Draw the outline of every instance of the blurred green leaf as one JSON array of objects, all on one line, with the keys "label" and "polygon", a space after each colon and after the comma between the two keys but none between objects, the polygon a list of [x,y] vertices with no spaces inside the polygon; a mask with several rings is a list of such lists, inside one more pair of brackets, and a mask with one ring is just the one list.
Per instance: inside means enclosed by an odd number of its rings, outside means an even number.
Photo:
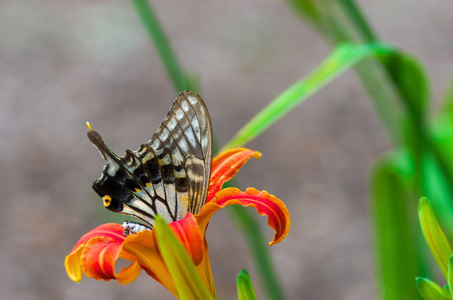
[{"label": "blurred green leaf", "polygon": [[[452,216],[453,208],[453,203],[451,200],[451,184],[441,168],[438,158],[430,153],[426,153],[421,160],[423,166],[422,171],[422,182],[423,194],[435,203],[435,213],[440,222],[446,229],[453,228],[453,220]],[[437,155],[449,159],[446,161],[451,162],[451,155],[444,156],[444,153],[447,154],[449,149],[453,152],[453,149],[448,147],[440,146],[439,149],[442,152]],[[446,230],[447,237],[452,237],[451,231]],[[449,163],[444,163],[442,164],[446,165]],[[453,165],[449,166],[453,168]]]},{"label": "blurred green leaf", "polygon": [[191,90],[195,92],[199,92],[197,81],[194,77],[195,76],[186,74],[179,63],[169,42],[157,18],[147,0],[131,0],[149,36],[153,43],[168,74],[173,84],[176,94],[185,90]]},{"label": "blurred green leaf", "polygon": [[357,45],[348,43],[339,46],[312,72],[301,80],[290,87],[278,96],[249,121],[221,150],[224,150],[244,145],[255,138],[270,126],[295,107],[306,100],[310,96],[338,76],[343,72],[364,58],[382,55],[387,55],[395,53],[396,49],[386,44],[371,44]]},{"label": "blurred green leaf", "polygon": [[441,287],[431,280],[427,278],[420,277],[416,277],[416,285],[418,289],[418,290],[425,300],[443,300],[447,299]]},{"label": "blurred green leaf", "polygon": [[[453,287],[453,254],[452,254],[449,259],[448,266],[448,275],[447,279],[448,287],[448,295],[452,296],[448,298],[452,298],[453,296],[453,290],[449,288],[452,287]],[[444,291],[445,293],[445,290]]]},{"label": "blurred green leaf", "polygon": [[428,245],[433,255],[443,274],[446,279],[448,278],[448,264],[450,256],[453,252],[449,243],[437,220],[433,210],[431,202],[427,198],[421,197],[419,204],[419,219],[423,234]]},{"label": "blurred green leaf", "polygon": [[413,175],[413,165],[406,151],[401,151],[390,156],[380,160],[374,168],[371,181],[372,187],[371,210],[374,232],[374,240],[376,255],[376,266],[378,270],[378,276],[381,298],[389,300],[401,300],[406,299],[411,300],[420,298],[413,283],[413,278],[420,274],[423,267],[417,251],[417,238],[414,232],[414,216],[416,212],[410,190],[411,179]]},{"label": "blurred green leaf", "polygon": [[249,275],[247,271],[243,270],[238,274],[237,278],[237,282],[238,300],[256,300],[256,295]]},{"label": "blurred green leaf", "polygon": [[419,60],[406,53],[398,52],[391,55],[378,57],[382,63],[383,63],[393,83],[405,105],[409,113],[412,114],[417,122],[421,122],[427,109],[427,98],[429,91],[428,79],[426,73]]},{"label": "blurred green leaf", "polygon": [[314,22],[318,22],[323,19],[320,9],[323,6],[319,7],[318,7],[316,1],[310,0],[301,1],[297,0],[286,0],[286,1],[291,8],[296,11],[297,14],[299,14],[303,15],[311,21]]},{"label": "blurred green leaf", "polygon": [[360,9],[353,0],[338,0],[339,5],[342,7],[345,14],[350,22],[352,26],[358,33],[359,37],[361,37],[361,41],[366,42],[377,42],[378,39],[372,29],[367,20],[362,13]]},{"label": "blurred green leaf", "polygon": [[449,85],[447,89],[443,98],[443,103],[441,109],[441,113],[444,114],[446,114],[453,122],[453,80],[451,80]]},{"label": "blurred green leaf", "polygon": [[[426,98],[428,94],[428,82],[426,74],[420,62],[414,58],[402,52],[396,52],[392,55],[380,57],[381,64],[366,61],[357,65],[356,69],[382,121],[393,141],[397,145],[401,145],[404,135],[402,131],[401,124],[407,125],[408,120],[413,119],[409,126],[419,135],[424,133],[424,125],[421,118],[424,114],[426,107]],[[344,42],[367,43],[375,43],[380,41],[357,4],[352,0],[287,0],[288,5],[304,20],[308,20],[313,25],[323,34],[326,39],[336,46]]]},{"label": "blurred green leaf", "polygon": [[155,225],[154,230],[157,243],[163,259],[176,285],[180,299],[185,299],[189,300],[196,299],[214,299],[194,265],[191,259],[185,249],[181,244],[168,226],[163,218],[157,215],[155,221]]},{"label": "blurred green leaf", "polygon": [[449,285],[445,284],[447,285],[444,285],[443,290],[444,299],[448,300],[452,300],[453,298],[452,299],[452,294],[450,290]]},{"label": "blurred green leaf", "polygon": [[342,14],[341,7],[338,5],[340,1],[334,0],[286,0],[288,5],[296,14],[298,16],[305,20],[309,21],[312,25],[331,42],[335,44],[346,42],[359,41],[351,36],[351,32],[346,28],[348,24],[344,21],[348,21],[343,16],[339,16]]}]

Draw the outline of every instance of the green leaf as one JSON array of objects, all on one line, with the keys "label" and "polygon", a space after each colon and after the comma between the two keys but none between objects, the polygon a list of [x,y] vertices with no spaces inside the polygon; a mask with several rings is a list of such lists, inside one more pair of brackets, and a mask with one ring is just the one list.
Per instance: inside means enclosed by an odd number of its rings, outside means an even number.
[{"label": "green leaf", "polygon": [[453,80],[451,80],[449,85],[443,97],[443,103],[441,112],[444,114],[448,115],[451,120],[453,120]]},{"label": "green leaf", "polygon": [[298,0],[286,0],[286,1],[291,8],[298,14],[303,15],[308,19],[315,25],[325,18],[326,17],[322,15],[322,10],[321,12],[322,7],[318,7],[317,2],[315,2],[320,0],[315,0],[315,1],[311,0],[300,1]]},{"label": "green leaf", "polygon": [[428,79],[427,79],[425,70],[419,60],[409,54],[400,52],[399,52],[386,56],[381,56],[380,60],[386,68],[388,74],[392,81],[394,86],[397,90],[409,113],[414,115],[412,116],[420,123],[427,109],[427,98],[429,91]]},{"label": "green leaf", "polygon": [[243,270],[238,274],[237,278],[237,282],[238,300],[256,300],[256,296],[251,280],[247,271]]},{"label": "green leaf", "polygon": [[153,42],[163,64],[167,71],[167,73],[173,84],[176,93],[186,90],[198,91],[198,87],[195,85],[198,81],[193,78],[193,75],[189,76],[183,70],[177,59],[163,30],[152,9],[151,5],[145,0],[131,0],[150,38]]},{"label": "green leaf", "polygon": [[444,299],[448,300],[452,300],[453,298],[452,299],[452,294],[450,290],[449,285],[445,284],[447,285],[444,285],[443,289]]},{"label": "green leaf", "polygon": [[359,45],[346,43],[336,47],[332,53],[310,74],[290,87],[278,96],[254,117],[236,134],[234,138],[223,147],[223,150],[245,145],[260,134],[270,126],[295,107],[306,100],[307,98],[355,64],[365,58],[381,55],[395,53],[396,49],[386,44],[371,44]]},{"label": "green leaf", "polygon": [[416,277],[416,285],[418,290],[425,300],[444,300],[449,298],[445,298],[445,295],[441,287],[431,280],[427,278],[420,277]]},{"label": "green leaf", "polygon": [[155,226],[154,228],[156,240],[164,262],[175,282],[180,299],[185,299],[189,300],[196,299],[214,299],[194,265],[191,259],[186,251],[168,226],[163,218],[157,215],[155,221]]},{"label": "green leaf", "polygon": [[353,0],[339,0],[338,2],[347,16],[349,21],[353,24],[352,28],[357,32],[364,42],[375,42],[379,40],[376,35],[373,31],[371,27],[362,13],[360,9]]},{"label": "green leaf", "polygon": [[449,288],[452,287],[453,287],[453,254],[452,254],[449,259],[448,268],[448,279],[447,277],[448,289],[449,293],[448,293],[453,299],[453,290]]},{"label": "green leaf", "polygon": [[[356,66],[356,70],[365,87],[376,110],[396,145],[401,145],[403,134],[401,125],[412,119],[411,129],[423,134],[424,126],[420,121],[426,110],[426,101],[428,93],[428,80],[425,72],[420,62],[411,56],[401,52],[395,52],[395,54],[380,58],[382,64],[366,61]],[[352,0],[340,0],[336,1],[326,0],[287,0],[288,4],[292,7],[295,12],[305,20],[309,20],[324,36],[330,42],[335,45],[346,42],[365,43],[378,42],[379,39],[358,5]]]},{"label": "green leaf", "polygon": [[[438,153],[437,160],[435,156],[427,153],[423,156],[422,161],[423,194],[435,203],[435,213],[439,221],[446,230],[445,232],[448,237],[453,237],[452,232],[447,229],[453,229],[453,220],[452,216],[453,212],[453,203],[451,200],[451,184],[441,168],[441,164],[439,162],[439,157],[446,158],[443,163],[446,167],[450,161],[451,163],[451,157],[449,150],[453,152],[453,148],[449,145],[445,144],[438,144],[440,152]],[[448,167],[453,168],[453,164]]]},{"label": "green leaf", "polygon": [[448,278],[448,264],[450,256],[453,253],[450,245],[446,238],[446,237],[439,224],[434,213],[431,202],[427,198],[421,197],[419,204],[419,219],[423,234],[428,245],[433,255],[443,274],[446,279]]},{"label": "green leaf", "polygon": [[423,266],[417,248],[417,242],[419,238],[415,235],[416,221],[413,217],[416,213],[416,207],[413,202],[413,196],[410,191],[410,183],[413,176],[413,165],[406,151],[401,151],[390,156],[380,160],[378,164],[374,167],[371,184],[372,184],[371,210],[374,234],[375,258],[378,275],[380,298],[388,300],[415,299],[420,298],[413,283],[413,279],[421,274]]}]

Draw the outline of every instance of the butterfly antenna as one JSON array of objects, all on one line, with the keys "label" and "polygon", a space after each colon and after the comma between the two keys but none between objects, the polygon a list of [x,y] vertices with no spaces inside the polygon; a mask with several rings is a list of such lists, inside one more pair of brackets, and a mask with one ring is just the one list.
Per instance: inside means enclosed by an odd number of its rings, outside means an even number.
[{"label": "butterfly antenna", "polygon": [[93,131],[93,130],[90,123],[87,121],[86,124],[89,130],[89,131]]},{"label": "butterfly antenna", "polygon": [[113,150],[108,147],[103,140],[99,133],[93,130],[89,122],[85,122],[89,130],[87,134],[87,135],[89,139],[96,147],[100,153],[103,158],[107,161],[109,161],[109,158],[115,160],[113,161],[118,161],[119,158]]}]

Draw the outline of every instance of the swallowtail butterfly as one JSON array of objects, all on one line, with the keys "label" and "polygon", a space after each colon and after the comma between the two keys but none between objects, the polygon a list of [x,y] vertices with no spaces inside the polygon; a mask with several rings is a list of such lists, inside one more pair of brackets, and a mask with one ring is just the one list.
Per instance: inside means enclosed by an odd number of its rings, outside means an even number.
[{"label": "swallowtail butterfly", "polygon": [[182,219],[188,212],[197,214],[207,198],[211,168],[212,152],[212,133],[210,117],[203,100],[197,95],[188,90],[179,94],[161,125],[146,144],[141,145],[137,151],[126,150],[125,156],[118,156],[104,142],[98,132],[89,129],[88,138],[97,148],[107,163],[104,167],[101,177],[93,183],[93,189],[102,197],[105,207],[112,211],[134,216],[144,222],[144,225],[127,221],[123,224],[126,235],[145,229],[152,228],[156,214],[162,215],[167,222],[171,222]]}]

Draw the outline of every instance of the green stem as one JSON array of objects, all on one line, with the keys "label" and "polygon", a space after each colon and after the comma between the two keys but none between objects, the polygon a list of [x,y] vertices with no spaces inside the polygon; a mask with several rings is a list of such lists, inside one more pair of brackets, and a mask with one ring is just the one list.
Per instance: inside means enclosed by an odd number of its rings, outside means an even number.
[{"label": "green stem", "polygon": [[162,28],[161,27],[149,3],[145,0],[131,0],[149,36],[153,42],[157,51],[171,80],[175,89],[176,93],[189,89],[189,81],[185,73],[179,63]]},{"label": "green stem", "polygon": [[364,41],[369,42],[376,42],[379,40],[359,8],[353,0],[340,0],[339,3],[343,8],[343,9],[348,16],[351,22],[355,25],[354,28],[358,29]]}]

